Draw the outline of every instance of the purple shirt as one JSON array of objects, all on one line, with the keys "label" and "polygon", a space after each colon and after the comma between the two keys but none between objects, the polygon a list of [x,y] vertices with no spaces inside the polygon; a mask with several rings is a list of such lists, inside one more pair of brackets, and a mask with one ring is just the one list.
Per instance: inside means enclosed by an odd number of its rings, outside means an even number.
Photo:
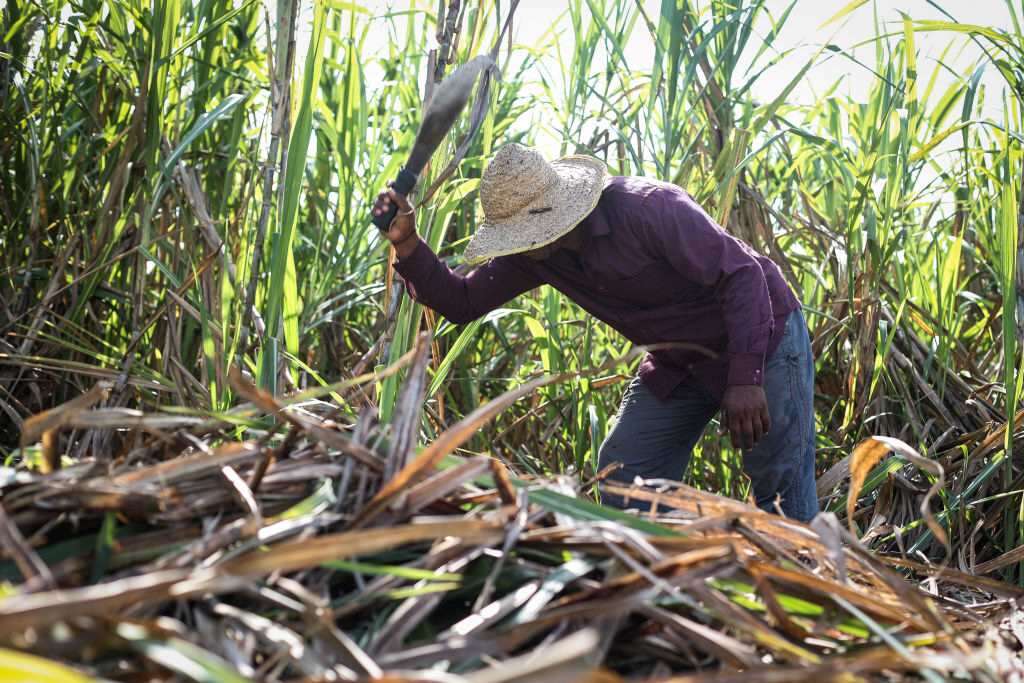
[{"label": "purple shirt", "polygon": [[520,254],[495,258],[464,277],[454,273],[421,240],[409,257],[394,264],[415,299],[457,324],[483,316],[521,293],[548,283],[637,345],[678,342],[700,346],[715,354],[714,358],[693,349],[666,349],[651,351],[640,366],[640,377],[655,395],[665,399],[681,382],[696,383],[719,400],[727,385],[761,385],[766,359],[776,348],[786,317],[800,305],[776,264],[726,232],[682,190],[674,185],[636,177],[611,177],[595,210],[579,225],[586,237],[579,253],[562,248],[540,262]]}]

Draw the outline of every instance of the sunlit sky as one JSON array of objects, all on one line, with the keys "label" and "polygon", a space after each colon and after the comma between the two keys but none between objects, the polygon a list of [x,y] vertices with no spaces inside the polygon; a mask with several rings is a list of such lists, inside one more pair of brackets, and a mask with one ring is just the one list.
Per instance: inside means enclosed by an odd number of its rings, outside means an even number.
[{"label": "sunlit sky", "polygon": [[[946,20],[942,13],[926,0],[879,0],[861,7],[835,23],[823,26],[848,4],[848,0],[799,0],[774,43],[779,53],[793,49],[792,56],[772,69],[759,81],[756,90],[769,99],[782,89],[802,64],[824,43],[832,43],[848,50],[876,35],[875,16],[889,31],[902,31],[902,12],[914,19]],[[866,92],[872,77],[870,73],[842,58],[834,58],[813,69],[794,93],[795,98],[813,98],[816,90],[830,85],[840,75],[844,76],[847,90],[854,96]],[[565,4],[543,0],[521,0],[516,16],[515,37],[521,43],[533,43],[564,11]],[[1011,28],[1006,0],[945,0],[940,3],[958,22]],[[936,59],[950,42],[950,35],[943,33],[917,33],[916,40],[922,62],[919,68],[923,79],[929,75]],[[651,65],[655,49],[648,32],[640,27],[634,34],[625,51],[630,62],[640,65]],[[979,50],[972,44],[962,51],[954,50],[951,61],[954,67],[965,68],[978,58]],[[766,6],[772,16],[779,17],[790,4],[790,0],[768,0]],[[869,64],[874,63],[872,45],[855,49],[856,54]],[[657,17],[661,0],[642,0],[650,16]],[[761,28],[763,35],[768,29],[766,22]],[[968,43],[962,39],[957,44]]]},{"label": "sunlit sky", "polygon": [[[772,100],[824,43],[837,45],[867,65],[875,64],[874,45],[868,41],[876,35],[876,20],[889,32],[902,32],[902,12],[914,19],[949,19],[927,0],[875,0],[832,23],[825,24],[848,4],[848,0],[797,0],[797,4],[773,44],[772,56],[788,52],[788,56],[764,73],[754,85],[753,94],[764,102]],[[966,38],[938,32],[918,32],[915,37],[919,55],[919,89],[923,87],[938,65],[938,60],[952,41],[953,47],[945,55],[936,87],[936,98],[960,74],[970,73],[982,52]],[[844,57],[825,52],[789,96],[788,101],[798,103],[812,102],[838,79],[843,79],[838,91],[857,99],[866,99],[874,76],[869,70]],[[573,38],[565,16],[567,3],[548,0],[521,0],[514,21],[514,42],[525,45],[537,45],[552,26],[561,26],[560,36],[567,42]],[[945,0],[939,3],[959,22],[1011,29],[1007,0]],[[375,16],[367,46],[386,44],[385,33],[387,22],[378,19],[392,11],[402,12],[410,7],[410,0],[360,0],[356,3]],[[649,69],[654,57],[654,44],[646,27],[639,22],[624,50],[627,62],[635,69]],[[1001,120],[1004,83],[994,68],[987,68],[982,81],[986,87],[985,114]],[[767,7],[772,17],[780,17],[791,0],[767,0]],[[537,144],[548,153],[554,152],[555,140],[544,133],[543,126],[537,132]],[[642,0],[649,16],[656,20],[662,0]],[[299,46],[307,44],[310,13],[304,12],[306,21],[300,22]],[[770,28],[765,17],[757,28],[763,37]],[[421,0],[421,7],[436,8],[436,0]],[[761,58],[762,66],[769,59],[767,55]],[[500,3],[506,12],[509,2]],[[752,46],[748,50],[752,55],[756,48]]]}]

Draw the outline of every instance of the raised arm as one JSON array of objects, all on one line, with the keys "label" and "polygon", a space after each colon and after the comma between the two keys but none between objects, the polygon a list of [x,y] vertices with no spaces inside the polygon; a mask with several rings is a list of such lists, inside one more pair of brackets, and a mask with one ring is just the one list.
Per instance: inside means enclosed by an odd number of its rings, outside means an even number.
[{"label": "raised arm", "polygon": [[395,246],[398,259],[395,265],[396,270],[406,281],[410,293],[414,299],[438,312],[453,323],[466,323],[482,316],[520,294],[542,284],[534,274],[517,266],[513,259],[497,258],[478,268],[465,277],[456,274],[436,256],[426,243],[421,240],[415,230],[414,213],[404,197],[390,191],[380,195],[374,211],[385,210],[390,200],[397,203],[399,212],[386,235]]}]

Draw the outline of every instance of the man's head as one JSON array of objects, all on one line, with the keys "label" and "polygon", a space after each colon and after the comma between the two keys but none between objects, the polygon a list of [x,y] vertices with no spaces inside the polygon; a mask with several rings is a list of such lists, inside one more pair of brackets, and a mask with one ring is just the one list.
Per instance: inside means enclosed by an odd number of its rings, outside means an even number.
[{"label": "man's head", "polygon": [[502,147],[485,170],[479,190],[485,219],[466,248],[465,257],[469,262],[479,262],[503,255],[528,252],[534,257],[538,254],[545,258],[557,242],[561,246],[570,246],[581,237],[574,229],[597,205],[607,177],[607,170],[602,162],[590,156],[572,156],[549,162],[533,149],[513,143]]}]

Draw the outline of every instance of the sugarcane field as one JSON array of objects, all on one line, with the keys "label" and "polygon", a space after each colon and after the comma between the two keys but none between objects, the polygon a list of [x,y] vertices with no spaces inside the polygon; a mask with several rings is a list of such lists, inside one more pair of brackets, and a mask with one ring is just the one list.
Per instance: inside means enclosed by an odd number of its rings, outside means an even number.
[{"label": "sugarcane field", "polygon": [[1024,682],[1024,175],[1024,0],[0,0],[0,683],[168,682],[593,683],[863,683]]}]

